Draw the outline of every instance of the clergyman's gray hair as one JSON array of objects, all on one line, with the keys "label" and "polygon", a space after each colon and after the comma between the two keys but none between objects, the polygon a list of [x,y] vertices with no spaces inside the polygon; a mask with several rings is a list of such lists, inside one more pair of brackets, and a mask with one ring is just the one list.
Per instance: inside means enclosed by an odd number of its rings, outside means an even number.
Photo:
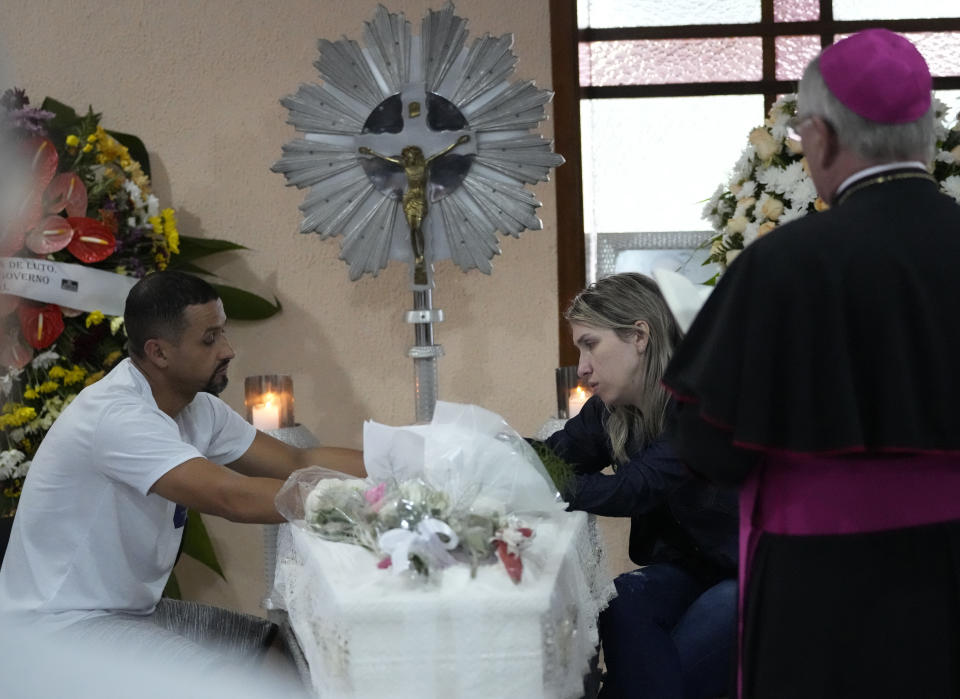
[{"label": "clergyman's gray hair", "polygon": [[622,340],[627,341],[637,334],[635,322],[641,320],[647,323],[649,331],[643,393],[640,405],[608,406],[610,414],[605,425],[612,444],[615,459],[618,464],[625,463],[629,458],[627,452],[631,443],[643,445],[651,442],[662,434],[669,395],[660,382],[674,350],[682,338],[682,334],[655,281],[647,276],[636,273],[621,273],[602,278],[579,293],[573,300],[563,316],[569,322],[614,330]]},{"label": "clergyman's gray hair", "polygon": [[[934,107],[933,103],[926,113],[915,121],[902,124],[885,124],[873,121],[860,116],[841,103],[825,84],[820,68],[820,57],[809,62],[799,85],[798,96],[798,115],[802,117],[811,116],[820,116],[832,127],[841,143],[866,160],[876,163],[916,160],[928,165],[932,160],[935,152]],[[897,89],[894,84],[889,89]]]}]

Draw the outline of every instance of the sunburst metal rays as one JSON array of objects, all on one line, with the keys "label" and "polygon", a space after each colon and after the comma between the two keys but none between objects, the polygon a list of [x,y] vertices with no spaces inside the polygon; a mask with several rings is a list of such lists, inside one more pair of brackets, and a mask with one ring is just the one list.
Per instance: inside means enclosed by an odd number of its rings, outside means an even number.
[{"label": "sunburst metal rays", "polygon": [[379,74],[384,80],[389,94],[397,93],[410,81],[411,57],[411,33],[410,24],[402,14],[390,14],[383,5],[379,5],[371,22],[366,23],[365,34],[366,43],[370,51],[370,56]]},{"label": "sunburst metal rays", "polygon": [[[302,205],[301,233],[317,232],[321,237],[343,236],[340,256],[349,266],[351,279],[377,274],[392,259],[411,262],[411,223],[405,214],[403,191],[384,184],[384,174],[371,167],[371,151],[381,168],[393,166],[409,192],[414,171],[388,164],[389,159],[399,160],[402,149],[416,146],[437,178],[424,195],[427,262],[448,257],[463,270],[477,269],[490,274],[492,257],[500,252],[496,231],[517,237],[523,230],[543,227],[535,213],[540,204],[524,185],[548,180],[550,169],[563,163],[563,158],[551,150],[551,142],[532,132],[545,117],[545,106],[553,95],[528,81],[509,83],[516,65],[511,35],[478,37],[468,48],[466,23],[449,3],[438,11],[429,11],[420,24],[420,36],[412,36],[410,22],[380,5],[364,29],[364,47],[349,39],[319,42],[320,56],[316,62],[323,85],[304,85],[281,102],[289,111],[289,122],[306,137],[285,144],[282,157],[271,169],[285,175],[288,185],[309,189]],[[467,172],[451,184],[442,181],[456,162],[467,163]],[[458,139],[465,144],[435,159],[430,158]],[[442,104],[446,113],[424,113],[430,110]]]},{"label": "sunburst metal rays", "polygon": [[421,41],[423,61],[423,71],[426,89],[431,92],[439,93],[443,81],[454,64],[459,58],[468,33],[466,29],[466,20],[455,15],[453,5],[449,3],[440,11],[429,10],[421,25]]}]

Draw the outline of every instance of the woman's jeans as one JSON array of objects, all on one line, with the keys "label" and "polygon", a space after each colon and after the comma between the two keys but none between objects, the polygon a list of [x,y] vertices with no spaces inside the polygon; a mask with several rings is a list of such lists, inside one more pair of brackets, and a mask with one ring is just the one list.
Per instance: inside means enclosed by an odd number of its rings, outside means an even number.
[{"label": "woman's jeans", "polygon": [[680,568],[669,564],[653,564],[617,577],[615,583],[618,595],[600,616],[599,628],[607,671],[599,699],[706,699],[724,696],[730,691],[733,674],[737,594],[736,581],[730,578],[708,587]]}]

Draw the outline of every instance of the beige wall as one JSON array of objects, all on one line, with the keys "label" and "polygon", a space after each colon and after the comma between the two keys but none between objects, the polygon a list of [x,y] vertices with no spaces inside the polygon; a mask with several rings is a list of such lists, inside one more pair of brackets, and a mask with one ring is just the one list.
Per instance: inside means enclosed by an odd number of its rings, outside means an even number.
[{"label": "beige wall", "polygon": [[[297,418],[327,444],[360,447],[363,419],[401,425],[413,420],[412,362],[405,356],[413,335],[402,314],[412,304],[404,267],[394,262],[379,277],[350,282],[336,242],[298,234],[300,191],[285,186],[283,178],[269,170],[294,132],[278,99],[295,91],[301,82],[316,82],[317,38],[362,38],[363,22],[371,18],[377,3],[305,0],[153,0],[5,0],[2,29],[8,62],[6,73],[38,103],[46,94],[83,110],[89,105],[103,113],[106,128],[140,135],[150,152],[155,191],[163,204],[176,207],[182,233],[227,238],[251,247],[251,252],[226,256],[210,266],[239,286],[280,298],[283,314],[262,323],[233,323],[229,334],[238,352],[224,399],[242,411],[242,380],[247,375],[282,372],[294,376]],[[494,275],[464,274],[448,262],[438,263],[434,304],[446,312],[447,321],[437,326],[436,339],[447,351],[438,371],[441,399],[478,404],[499,412],[520,432],[531,433],[553,410],[553,367],[557,365],[555,199],[552,183],[536,187],[545,229],[502,241],[503,256],[494,260]],[[257,613],[264,590],[260,528],[205,518],[226,573],[226,583],[186,559],[177,570],[187,597]],[[469,19],[470,37],[513,32],[519,64],[516,76],[551,87],[547,0],[459,0],[456,12]],[[388,9],[405,13],[417,29],[426,9],[442,7],[441,1],[391,0]]]},{"label": "beige wall", "polygon": [[[300,193],[269,169],[295,134],[278,100],[305,82],[316,82],[317,38],[362,38],[363,22],[372,18],[375,2],[226,0],[4,0],[2,31],[13,80],[37,103],[47,94],[83,110],[93,104],[107,128],[140,135],[150,153],[155,193],[178,211],[182,233],[228,238],[251,247],[251,252],[226,256],[215,266],[226,278],[246,288],[278,297],[285,307],[279,317],[260,323],[234,323],[229,332],[238,354],[231,371],[232,383],[222,397],[241,410],[243,376],[284,371],[294,376],[297,418],[327,444],[360,447],[363,419],[402,425],[413,420],[412,362],[406,356],[413,328],[403,322],[403,311],[412,305],[404,267],[394,261],[379,277],[349,282],[346,265],[337,259],[340,242],[298,235]],[[479,404],[499,412],[521,432],[533,431],[553,410],[553,367],[557,365],[554,189],[552,183],[536,187],[545,229],[504,241],[492,276],[462,272],[447,261],[437,264],[435,303],[448,317],[435,331],[446,352],[438,367],[441,399]],[[256,612],[263,592],[259,528],[205,518],[225,567],[227,583],[184,564],[177,570],[189,596]],[[534,79],[541,88],[551,86],[547,0],[459,0],[456,12],[469,20],[470,35],[514,33],[519,64],[516,77]],[[428,8],[440,9],[441,1],[390,0],[390,11],[403,11],[419,33],[419,21]]]}]

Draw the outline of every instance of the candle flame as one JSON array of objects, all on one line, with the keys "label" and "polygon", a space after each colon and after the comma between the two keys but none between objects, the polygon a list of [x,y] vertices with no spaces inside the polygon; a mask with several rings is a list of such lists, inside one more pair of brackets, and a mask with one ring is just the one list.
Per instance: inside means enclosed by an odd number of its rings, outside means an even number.
[{"label": "candle flame", "polygon": [[276,400],[275,393],[269,392],[260,397],[262,398],[260,405],[264,407],[272,406]]},{"label": "candle flame", "polygon": [[582,386],[577,385],[571,393],[576,395],[577,398],[583,399],[587,398],[589,394],[584,390]]}]

